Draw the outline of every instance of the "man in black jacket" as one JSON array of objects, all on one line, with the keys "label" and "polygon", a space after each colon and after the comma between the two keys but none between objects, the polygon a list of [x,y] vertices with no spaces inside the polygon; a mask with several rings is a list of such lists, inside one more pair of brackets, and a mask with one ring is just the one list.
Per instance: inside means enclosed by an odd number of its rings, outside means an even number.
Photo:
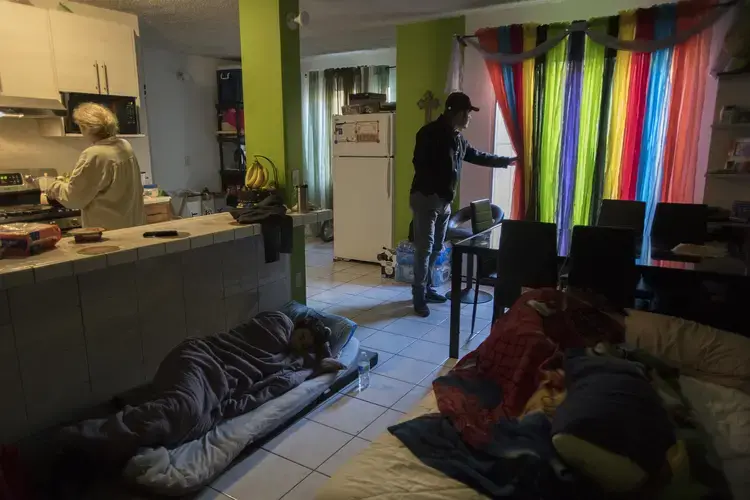
[{"label": "man in black jacket", "polygon": [[472,112],[479,111],[471,102],[469,97],[462,93],[452,93],[446,100],[445,111],[437,120],[422,127],[417,134],[413,162],[415,172],[411,188],[410,203],[413,214],[414,244],[415,248],[414,277],[412,288],[414,309],[419,316],[427,317],[429,313],[428,302],[438,303],[445,302],[446,298],[436,292],[431,283],[431,277],[434,264],[442,249],[451,212],[451,206],[460,177],[463,159],[475,165],[506,169],[516,159],[498,156],[478,151],[471,146],[461,133],[469,124]]}]

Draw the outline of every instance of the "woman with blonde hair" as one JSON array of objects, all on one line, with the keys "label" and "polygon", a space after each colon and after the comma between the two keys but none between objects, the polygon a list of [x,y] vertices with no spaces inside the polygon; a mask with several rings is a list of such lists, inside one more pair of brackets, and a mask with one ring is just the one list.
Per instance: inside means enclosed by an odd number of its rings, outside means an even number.
[{"label": "woman with blonde hair", "polygon": [[46,191],[48,199],[56,201],[68,208],[82,210],[82,227],[102,227],[109,230],[135,226],[144,224],[145,218],[144,214],[143,191],[138,162],[131,146],[126,140],[116,137],[119,130],[116,116],[106,107],[93,103],[83,103],[73,111],[73,120],[79,126],[84,137],[93,144],[83,151],[69,179],[65,181],[55,181]]}]

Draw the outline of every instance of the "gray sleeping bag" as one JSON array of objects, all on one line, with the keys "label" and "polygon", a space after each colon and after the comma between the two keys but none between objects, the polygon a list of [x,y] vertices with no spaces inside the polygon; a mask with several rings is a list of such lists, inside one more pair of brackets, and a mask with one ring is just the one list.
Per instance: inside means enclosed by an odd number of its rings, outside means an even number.
[{"label": "gray sleeping bag", "polygon": [[284,394],[243,415],[224,421],[203,436],[172,449],[161,447],[141,449],[129,462],[123,471],[123,477],[126,481],[154,493],[170,496],[179,496],[199,490],[223,472],[244,449],[268,435],[327,392],[335,381],[356,370],[360,343],[353,337],[338,355],[338,360],[348,367],[347,371],[325,374],[308,380]]},{"label": "gray sleeping bag", "polygon": [[289,352],[289,339],[293,326],[292,320],[281,312],[267,312],[230,331],[205,338],[187,339],[169,353],[161,364],[153,381],[155,399],[133,407],[129,406],[108,418],[87,420],[63,430],[63,443],[90,456],[122,463],[135,455],[142,448],[164,447],[171,448],[203,436],[221,422],[246,413],[302,384],[313,372],[315,361],[313,355],[297,356]]}]

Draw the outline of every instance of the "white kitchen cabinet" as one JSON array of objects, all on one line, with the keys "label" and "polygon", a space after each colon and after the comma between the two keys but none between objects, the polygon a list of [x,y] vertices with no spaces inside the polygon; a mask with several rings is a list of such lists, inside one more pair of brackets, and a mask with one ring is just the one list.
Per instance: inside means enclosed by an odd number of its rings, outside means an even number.
[{"label": "white kitchen cabinet", "polygon": [[139,88],[135,50],[134,34],[132,29],[124,25],[114,24],[107,33],[107,41],[102,47],[100,70],[103,74],[103,83],[102,93],[114,95],[137,97],[139,93]]},{"label": "white kitchen cabinet", "polygon": [[138,96],[139,87],[138,83],[133,30],[120,24],[58,11],[49,11],[56,70],[59,90],[65,92],[95,93],[130,96]]},{"label": "white kitchen cabinet", "polygon": [[0,1],[0,95],[18,97],[60,99],[55,79],[48,15],[46,10],[10,2]]}]

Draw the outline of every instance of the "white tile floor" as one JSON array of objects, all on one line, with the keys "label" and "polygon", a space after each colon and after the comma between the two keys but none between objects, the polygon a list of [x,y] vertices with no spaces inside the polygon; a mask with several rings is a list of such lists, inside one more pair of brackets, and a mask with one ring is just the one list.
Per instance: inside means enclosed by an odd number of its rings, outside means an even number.
[{"label": "white tile floor", "polygon": [[[355,334],[365,348],[379,353],[379,364],[372,370],[370,387],[359,393],[355,382],[276,438],[225,473],[208,489],[198,496],[198,500],[311,500],[327,478],[400,418],[429,391],[432,380],[448,371],[455,361],[448,359],[449,327],[449,303],[431,306],[432,314],[427,318],[416,317],[412,311],[410,286],[381,278],[379,266],[345,262],[333,262],[333,246],[313,239],[306,248],[308,306],[349,317],[360,325]],[[474,348],[486,337],[492,313],[490,305],[480,305],[475,330],[481,333],[462,349],[462,355]],[[461,319],[462,337],[467,338],[471,319],[471,309],[464,305]]]}]

